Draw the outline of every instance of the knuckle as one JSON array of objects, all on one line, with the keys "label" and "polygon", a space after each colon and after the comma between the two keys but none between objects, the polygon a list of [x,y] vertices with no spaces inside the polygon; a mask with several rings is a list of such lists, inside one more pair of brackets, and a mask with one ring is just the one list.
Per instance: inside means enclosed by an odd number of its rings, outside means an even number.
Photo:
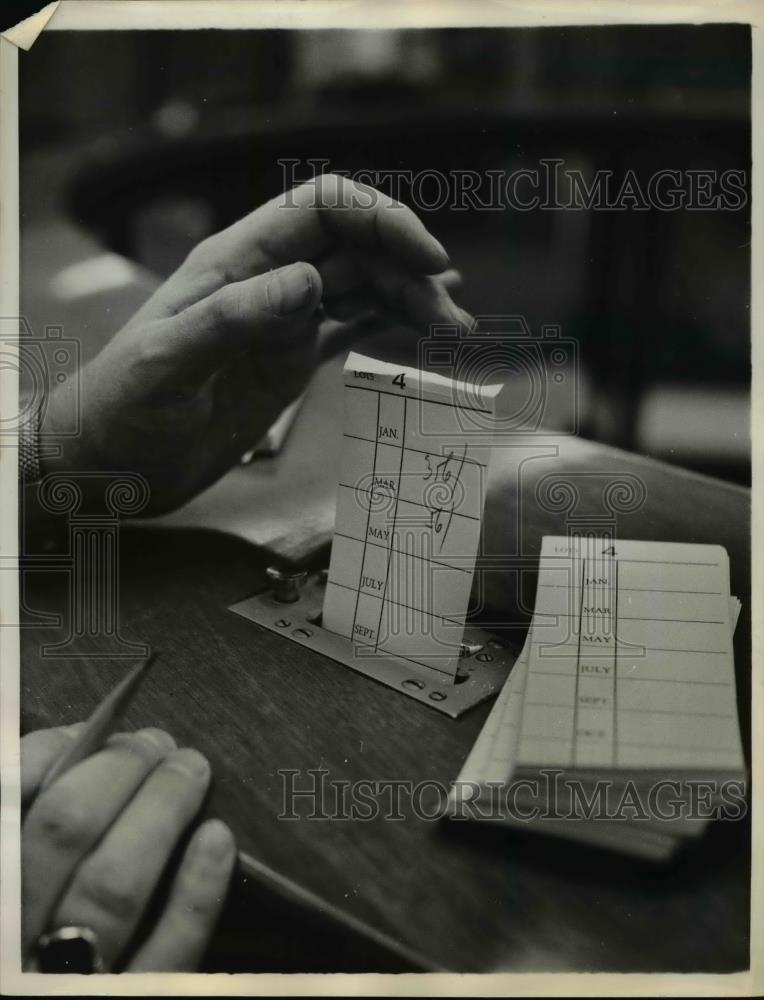
[{"label": "knuckle", "polygon": [[185,777],[195,781],[208,779],[210,772],[210,765],[206,758],[199,752],[192,748],[181,748],[168,754],[164,761],[163,766],[179,772]]},{"label": "knuckle", "polygon": [[221,886],[210,887],[210,891],[206,893],[198,893],[192,898],[188,900],[187,911],[190,917],[200,924],[207,926],[217,914],[222,896],[226,888],[221,882]]},{"label": "knuckle", "polygon": [[168,936],[172,938],[178,951],[186,957],[190,969],[196,967],[195,956],[208,942],[214,929],[216,913],[216,908],[212,906],[203,912],[197,909],[196,905],[183,900],[183,905],[170,910],[165,916]]},{"label": "knuckle", "polygon": [[335,173],[326,173],[318,175],[313,181],[306,182],[305,188],[314,192],[319,204],[325,204],[329,207],[336,206],[345,193],[345,181],[341,176]]},{"label": "knuckle", "polygon": [[81,847],[90,841],[92,828],[92,816],[81,800],[68,789],[63,790],[55,787],[45,792],[34,806],[28,822],[34,827],[41,838],[51,845],[62,850],[73,850]]},{"label": "knuckle", "polygon": [[128,867],[118,859],[96,857],[84,864],[76,880],[76,895],[89,905],[122,921],[131,921],[138,915],[139,903],[137,893],[138,881]]},{"label": "knuckle", "polygon": [[214,317],[217,322],[233,325],[238,325],[245,322],[248,314],[247,303],[247,297],[240,283],[224,284],[212,297]]},{"label": "knuckle", "polygon": [[173,347],[162,334],[161,328],[154,324],[148,324],[139,334],[133,338],[132,350],[137,372],[144,373],[150,370],[154,371],[165,368],[172,363],[175,351]]},{"label": "knuckle", "polygon": [[196,244],[189,252],[183,264],[195,270],[206,268],[215,255],[216,236],[212,235],[207,237]]},{"label": "knuckle", "polygon": [[[194,882],[183,886],[178,899],[178,909],[189,918],[200,923],[207,923],[217,914],[222,899],[225,895],[227,890],[227,881],[212,863],[196,864],[193,874],[195,877]],[[189,872],[187,879],[191,876]]]},{"label": "knuckle", "polygon": [[183,271],[192,277],[202,297],[210,292],[238,280],[234,270],[225,261],[219,234],[214,234],[199,242],[188,254],[182,266]]},{"label": "knuckle", "polygon": [[239,274],[231,267],[222,262],[215,262],[206,268],[205,272],[207,283],[212,287],[223,288],[236,282],[240,279]]},{"label": "knuckle", "polygon": [[178,899],[178,909],[189,921],[198,925],[208,926],[215,921],[223,901],[227,894],[229,880],[227,871],[221,870],[220,866],[209,859],[200,859],[201,863],[197,862],[193,872],[188,874],[188,878],[193,874],[194,882],[185,886]]},{"label": "knuckle", "polygon": [[314,177],[300,185],[301,189],[308,190],[312,188],[320,193],[326,190],[335,190],[341,182],[340,176],[336,173],[332,171],[318,174]]}]

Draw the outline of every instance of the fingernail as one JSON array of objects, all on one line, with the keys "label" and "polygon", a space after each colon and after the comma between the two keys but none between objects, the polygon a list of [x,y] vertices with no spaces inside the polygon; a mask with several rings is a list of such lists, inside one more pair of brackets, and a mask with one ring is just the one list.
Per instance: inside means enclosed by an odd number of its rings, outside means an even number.
[{"label": "fingernail", "polygon": [[204,824],[199,831],[197,843],[197,847],[214,858],[221,861],[229,856],[235,847],[232,833],[224,823],[216,818]]},{"label": "fingernail", "polygon": [[189,777],[198,779],[208,777],[210,773],[210,766],[206,759],[199,752],[189,748],[184,748],[173,752],[165,759],[164,765]]},{"label": "fingernail", "polygon": [[470,314],[455,303],[449,296],[449,310],[455,321],[470,331],[474,325],[474,319]]},{"label": "fingernail", "polygon": [[297,311],[305,306],[311,300],[313,288],[312,270],[299,262],[274,272],[266,288],[266,298],[271,312],[277,316],[285,316]]},{"label": "fingernail", "polygon": [[433,244],[440,253],[443,258],[445,263],[448,267],[451,263],[450,257],[445,248],[435,237],[432,237]]},{"label": "fingernail", "polygon": [[159,750],[163,752],[168,752],[175,749],[177,745],[172,737],[164,731],[154,727],[148,727],[138,731],[136,735],[155,746]]}]

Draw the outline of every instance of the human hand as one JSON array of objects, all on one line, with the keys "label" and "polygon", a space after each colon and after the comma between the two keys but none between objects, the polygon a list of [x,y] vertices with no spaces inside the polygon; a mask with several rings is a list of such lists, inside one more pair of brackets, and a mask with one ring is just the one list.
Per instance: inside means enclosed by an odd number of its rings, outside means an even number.
[{"label": "human hand", "polygon": [[193,834],[176,871],[165,906],[145,938],[135,946],[133,936],[178,840],[197,814],[208,787],[211,772],[205,759],[193,749],[178,749],[170,736],[157,728],[113,736],[103,749],[81,762],[39,792],[45,773],[76,736],[82,724],[30,733],[21,740],[22,808],[28,808],[22,826],[22,943],[25,969],[38,970],[36,947],[41,935],[65,926],[86,927],[95,933],[104,971],[189,971],[195,969],[205,950],[223,903],[236,855],[232,833],[218,820],[205,821]]},{"label": "human hand", "polygon": [[[348,323],[372,309],[383,309],[426,331],[430,323],[464,322],[466,316],[449,295],[449,260],[444,250],[411,210],[366,186],[329,174],[289,191],[199,244],[174,274],[80,374],[80,435],[63,446],[62,457],[43,461],[43,471],[139,472],[149,481],[151,514],[174,508],[212,483],[266,432],[283,408],[302,391],[319,358],[332,353],[333,343],[347,345],[347,330],[332,326],[332,337],[321,336],[318,307],[322,303],[327,315]],[[52,435],[70,419],[73,398],[68,387],[53,390],[40,432]]]}]

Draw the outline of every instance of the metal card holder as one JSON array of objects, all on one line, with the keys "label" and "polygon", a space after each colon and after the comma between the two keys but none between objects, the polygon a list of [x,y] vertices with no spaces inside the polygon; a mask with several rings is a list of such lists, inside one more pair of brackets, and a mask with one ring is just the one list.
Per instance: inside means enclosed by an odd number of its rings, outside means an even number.
[{"label": "metal card holder", "polygon": [[272,568],[268,573],[274,587],[232,605],[229,610],[269,630],[310,649],[453,718],[459,718],[464,712],[499,692],[517,658],[517,652],[484,630],[473,626],[465,626],[461,657],[454,684],[449,684],[427,667],[386,654],[361,655],[350,640],[322,628],[321,620],[326,580],[326,572],[285,575]]}]

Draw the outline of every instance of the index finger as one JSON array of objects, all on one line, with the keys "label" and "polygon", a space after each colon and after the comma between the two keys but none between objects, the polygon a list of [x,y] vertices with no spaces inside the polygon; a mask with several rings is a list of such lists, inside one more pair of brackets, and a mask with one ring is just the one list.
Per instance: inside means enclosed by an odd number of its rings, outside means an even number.
[{"label": "index finger", "polygon": [[[451,264],[446,251],[412,210],[400,202],[372,187],[334,174],[324,174],[284,194],[263,206],[263,215],[259,222],[262,227],[262,238],[277,252],[286,253],[289,259],[300,249],[310,257],[324,254],[337,240],[388,255],[412,271],[427,274],[440,273]],[[284,226],[284,219],[292,217],[291,224]]]},{"label": "index finger", "polygon": [[224,286],[296,261],[315,261],[338,245],[353,245],[385,255],[411,271],[424,274],[440,273],[449,267],[449,258],[445,250],[410,208],[373,188],[333,174],[326,174],[277,196],[227,228],[204,240],[150,300],[153,312],[173,314]]}]

